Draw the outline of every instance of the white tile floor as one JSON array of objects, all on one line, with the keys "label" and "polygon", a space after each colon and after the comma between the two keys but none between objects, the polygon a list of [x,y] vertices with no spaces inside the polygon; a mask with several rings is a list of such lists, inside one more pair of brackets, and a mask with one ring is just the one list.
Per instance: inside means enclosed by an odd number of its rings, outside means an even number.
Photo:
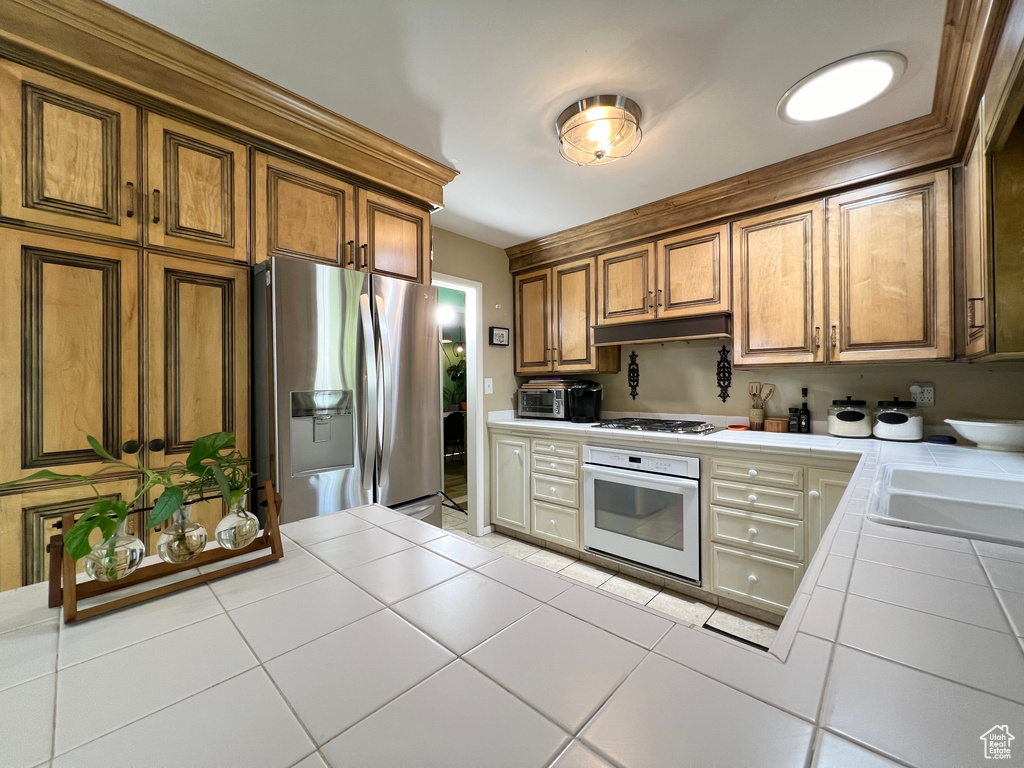
[{"label": "white tile floor", "polygon": [[[700,626],[707,625],[732,635],[765,647],[770,647],[776,635],[776,627],[703,602],[698,600],[554,551],[494,532],[479,538],[468,533],[466,516],[447,509],[443,511],[443,529],[478,544],[482,544],[499,552],[510,555],[581,583],[596,587],[635,603],[644,605],[678,619]],[[552,596],[546,595],[537,599],[549,600]],[[476,564],[465,564],[472,568]],[[571,613],[570,609],[560,606]]]}]

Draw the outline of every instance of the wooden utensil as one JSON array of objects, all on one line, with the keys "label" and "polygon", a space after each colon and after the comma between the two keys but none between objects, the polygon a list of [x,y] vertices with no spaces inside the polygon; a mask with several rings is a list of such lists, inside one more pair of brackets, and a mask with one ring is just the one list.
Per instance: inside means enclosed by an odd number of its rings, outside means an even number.
[{"label": "wooden utensil", "polygon": [[759,398],[761,390],[761,383],[757,382],[751,382],[748,386],[748,391],[752,398],[752,408],[759,408]]},{"label": "wooden utensil", "polygon": [[764,383],[760,391],[760,396],[761,408],[765,409],[769,400],[775,392],[775,385],[770,383]]}]

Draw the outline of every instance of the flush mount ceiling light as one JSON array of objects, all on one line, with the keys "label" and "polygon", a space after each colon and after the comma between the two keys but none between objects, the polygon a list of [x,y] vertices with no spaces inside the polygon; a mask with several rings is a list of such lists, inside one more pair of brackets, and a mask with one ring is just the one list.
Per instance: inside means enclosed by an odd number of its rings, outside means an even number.
[{"label": "flush mount ceiling light", "polygon": [[882,95],[896,83],[905,70],[907,61],[901,54],[890,51],[877,51],[852,56],[832,63],[814,72],[801,80],[786,92],[778,104],[777,113],[782,120],[793,123],[804,123],[818,121],[850,111],[865,104]]},{"label": "flush mount ceiling light", "polygon": [[632,100],[624,96],[600,95],[579,100],[562,111],[555,124],[562,156],[577,165],[597,165],[609,163],[627,156],[639,145],[642,133],[639,125],[642,114],[640,107]]}]

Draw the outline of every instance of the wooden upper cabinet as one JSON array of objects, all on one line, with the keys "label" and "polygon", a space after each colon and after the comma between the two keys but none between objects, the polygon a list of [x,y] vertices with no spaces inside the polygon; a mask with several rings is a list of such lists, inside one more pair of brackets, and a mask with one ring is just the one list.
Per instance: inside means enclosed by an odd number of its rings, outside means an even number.
[{"label": "wooden upper cabinet", "polygon": [[10,218],[114,238],[137,241],[139,236],[139,210],[138,109],[104,94],[4,60],[0,64],[0,183],[4,192],[0,198],[0,214]]},{"label": "wooden upper cabinet", "polygon": [[355,190],[353,185],[295,163],[258,152],[254,155],[255,225],[255,246],[254,261],[258,263],[272,256],[294,257],[355,268]]},{"label": "wooden upper cabinet", "polygon": [[844,362],[894,360],[942,359],[952,357],[951,290],[952,257],[950,245],[950,172],[940,171],[865,188],[828,199],[829,262],[829,360]]},{"label": "wooden upper cabinet", "polygon": [[597,368],[594,357],[598,350],[592,345],[592,328],[596,303],[595,260],[591,258],[553,267],[552,272],[552,322],[554,370],[562,372],[576,372],[593,371]]},{"label": "wooden upper cabinet", "polygon": [[249,269],[244,266],[211,263],[153,253],[146,254],[148,290],[148,390],[146,398],[147,442],[158,437],[166,443],[165,451],[149,453],[152,466],[164,466],[187,455],[195,438],[217,431],[235,432],[238,449],[248,456],[249,444]]},{"label": "wooden upper cabinet", "polygon": [[147,166],[148,172],[147,241],[149,245],[216,256],[248,262],[248,150],[244,145],[218,135],[164,116],[150,113],[147,117]]},{"label": "wooden upper cabinet", "polygon": [[515,312],[515,372],[521,376],[553,371],[551,328],[551,267],[540,270],[515,276],[514,280]]},{"label": "wooden upper cabinet", "polygon": [[604,254],[597,257],[599,324],[604,325],[634,322],[654,319],[656,315],[655,298],[655,245],[651,243]]},{"label": "wooden upper cabinet", "polygon": [[424,283],[430,283],[430,229],[429,215],[426,211],[382,194],[366,190],[359,190],[359,220],[360,246],[356,258],[358,268],[378,274]]},{"label": "wooden upper cabinet", "polygon": [[963,166],[964,230],[964,299],[962,320],[964,332],[964,351],[967,356],[975,356],[989,352],[988,316],[989,270],[988,245],[989,241],[988,212],[989,201],[987,164],[982,119],[983,107],[975,124]]},{"label": "wooden upper cabinet", "polygon": [[728,226],[723,225],[690,232],[657,242],[657,285],[655,299],[657,317],[666,319],[729,311],[731,307]]},{"label": "wooden upper cabinet", "polygon": [[812,202],[744,219],[732,224],[734,320],[734,360],[736,364],[778,364],[823,362],[825,358],[823,338],[824,312],[824,259],[823,203]]},{"label": "wooden upper cabinet", "polygon": [[5,228],[0,233],[0,263],[5,278],[0,283],[0,305],[6,309],[0,328],[0,478],[11,480],[48,467],[65,473],[89,473],[101,465],[85,438],[92,435],[116,456],[123,441],[140,439],[138,416],[138,250],[129,248],[93,244]]}]

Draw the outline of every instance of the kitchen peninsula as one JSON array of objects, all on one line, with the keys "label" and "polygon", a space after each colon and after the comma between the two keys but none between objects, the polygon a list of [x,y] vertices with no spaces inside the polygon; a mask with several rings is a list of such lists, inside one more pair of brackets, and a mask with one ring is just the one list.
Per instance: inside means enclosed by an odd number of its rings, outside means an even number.
[{"label": "kitchen peninsula", "polygon": [[[758,651],[372,505],[282,527],[288,541],[283,561],[80,625],[62,626],[40,584],[0,594],[0,629],[6,655],[0,686],[0,742],[5,766],[104,766],[146,745],[146,765],[181,765],[180,745],[188,745],[190,766],[446,765],[568,766],[573,765],[964,765],[982,762],[983,735],[996,725],[1024,733],[1024,549],[885,526],[867,519],[883,468],[895,464],[1024,478],[1024,457],[956,447],[884,444],[865,439],[857,470],[805,574],[796,599],[769,653]],[[189,660],[183,667],[148,664],[165,653]],[[752,436],[749,451],[776,450],[769,436]],[[800,451],[799,437],[774,437]]]}]

